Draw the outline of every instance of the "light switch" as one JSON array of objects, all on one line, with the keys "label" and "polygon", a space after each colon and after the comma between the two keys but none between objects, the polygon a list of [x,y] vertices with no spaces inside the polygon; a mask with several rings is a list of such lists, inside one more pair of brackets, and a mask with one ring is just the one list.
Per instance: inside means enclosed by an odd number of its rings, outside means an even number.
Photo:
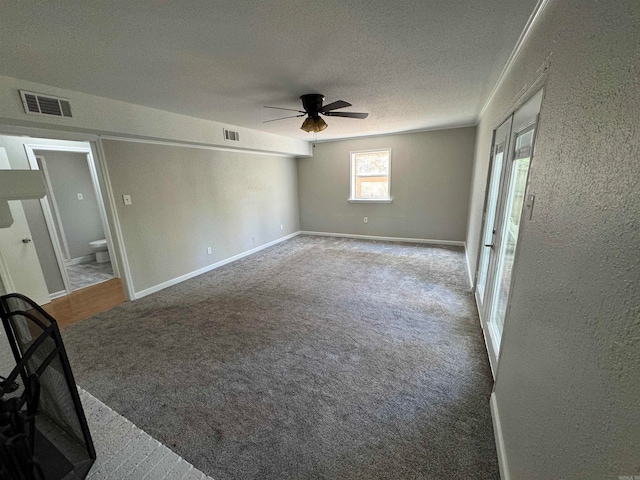
[{"label": "light switch", "polygon": [[78,200],[83,200],[83,194],[81,193],[77,193],[77,196]]},{"label": "light switch", "polygon": [[131,196],[129,195],[123,195],[123,199],[124,205],[131,205],[132,203]]}]

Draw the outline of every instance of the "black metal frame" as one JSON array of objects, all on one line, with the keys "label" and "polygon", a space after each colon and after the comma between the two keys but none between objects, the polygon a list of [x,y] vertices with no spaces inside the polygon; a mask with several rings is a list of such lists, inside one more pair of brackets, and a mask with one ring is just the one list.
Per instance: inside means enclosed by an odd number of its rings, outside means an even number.
[{"label": "black metal frame", "polygon": [[[55,358],[59,357],[63,373],[77,417],[87,451],[92,462],[96,460],[96,453],[68,358],[56,320],[38,305],[26,296],[16,293],[0,296],[0,316],[17,365],[8,377],[0,383],[0,397],[16,379],[20,375],[25,386],[27,385],[29,374],[34,374],[40,377],[47,367]],[[16,316],[26,317],[41,328],[42,332],[29,347],[26,352],[22,353],[14,329],[10,320]],[[27,372],[27,363],[38,348],[47,338],[51,338],[55,345],[53,349],[39,366],[35,372]],[[13,298],[26,303],[32,309],[47,320],[51,325],[46,325],[32,313],[22,310],[12,311],[8,301]]]}]

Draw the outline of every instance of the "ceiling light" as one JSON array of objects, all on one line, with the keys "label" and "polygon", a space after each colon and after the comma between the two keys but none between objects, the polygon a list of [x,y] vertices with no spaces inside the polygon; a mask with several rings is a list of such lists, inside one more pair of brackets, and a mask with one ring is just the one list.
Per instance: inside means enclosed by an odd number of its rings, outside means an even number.
[{"label": "ceiling light", "polygon": [[316,118],[308,117],[303,123],[301,127],[302,130],[308,132],[318,132],[322,131],[326,129],[328,125],[326,123],[322,118],[318,117]]}]

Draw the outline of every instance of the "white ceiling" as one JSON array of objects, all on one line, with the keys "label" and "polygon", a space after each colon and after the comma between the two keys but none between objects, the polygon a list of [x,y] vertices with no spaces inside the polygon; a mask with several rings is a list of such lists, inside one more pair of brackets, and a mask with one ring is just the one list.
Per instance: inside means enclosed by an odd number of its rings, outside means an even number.
[{"label": "white ceiling", "polygon": [[535,6],[537,0],[355,0],[351,1],[249,0],[221,1],[121,0],[99,1],[75,0],[22,0],[2,2],[0,21],[0,74],[203,118],[292,137],[311,139],[311,135],[300,130],[302,117],[263,124],[288,112],[264,109],[263,104],[299,109],[301,93],[323,93],[327,103],[340,99],[354,104],[345,111],[369,112],[368,120],[326,118],[329,128],[316,136],[318,140],[471,124],[475,122]]}]

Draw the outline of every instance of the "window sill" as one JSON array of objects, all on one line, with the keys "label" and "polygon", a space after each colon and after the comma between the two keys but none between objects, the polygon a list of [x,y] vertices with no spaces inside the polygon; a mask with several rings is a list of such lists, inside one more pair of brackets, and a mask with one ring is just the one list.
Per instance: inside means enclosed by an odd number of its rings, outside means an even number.
[{"label": "window sill", "polygon": [[349,198],[348,201],[350,203],[385,203],[387,204],[392,203],[392,199],[355,199]]}]

